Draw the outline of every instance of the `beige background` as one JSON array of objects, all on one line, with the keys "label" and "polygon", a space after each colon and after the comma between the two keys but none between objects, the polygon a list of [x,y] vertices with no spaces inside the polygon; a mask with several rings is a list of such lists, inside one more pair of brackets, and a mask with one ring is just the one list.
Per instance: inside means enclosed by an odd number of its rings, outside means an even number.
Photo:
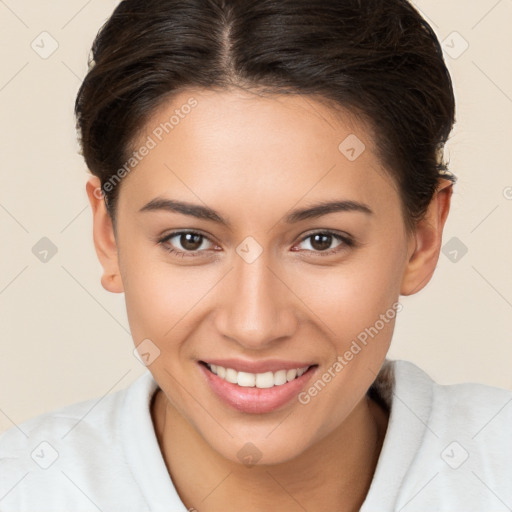
[{"label": "beige background", "polygon": [[[84,188],[87,175],[75,138],[73,100],[87,68],[87,57],[93,38],[118,2],[113,0],[0,0],[0,142],[1,146],[0,189],[0,354],[0,431],[36,415],[70,403],[104,395],[127,386],[145,370],[135,357],[124,306],[124,296],[109,294],[100,285],[100,268],[92,243],[91,214]],[[443,243],[455,238],[441,256],[434,279],[418,296],[403,298],[390,356],[414,361],[441,383],[475,381],[512,389],[512,64],[511,0],[449,0],[419,0],[415,2],[445,42],[446,59],[453,76],[458,104],[458,123],[448,146],[452,169],[459,177]],[[45,236],[57,247],[57,253],[43,264],[31,250]],[[39,54],[50,51],[56,43],[59,48],[45,60]],[[467,247],[467,254],[462,255],[461,244]]]}]

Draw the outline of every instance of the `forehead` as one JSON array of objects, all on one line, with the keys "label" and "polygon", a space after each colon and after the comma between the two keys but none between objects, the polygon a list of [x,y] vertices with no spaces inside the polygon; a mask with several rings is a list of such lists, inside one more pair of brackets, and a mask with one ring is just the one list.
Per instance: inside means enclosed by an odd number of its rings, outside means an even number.
[{"label": "forehead", "polygon": [[376,154],[370,131],[362,121],[347,111],[332,108],[310,96],[298,95],[281,95],[263,96],[238,90],[210,91],[191,89],[182,92],[163,104],[147,122],[133,147],[136,151],[145,146],[152,148],[138,159],[126,179],[126,188],[133,205],[164,195],[196,202],[199,198],[206,203],[224,207],[241,204],[246,212],[261,212],[265,209],[322,199],[345,199],[369,203],[387,192],[390,201],[397,201],[394,186]]}]

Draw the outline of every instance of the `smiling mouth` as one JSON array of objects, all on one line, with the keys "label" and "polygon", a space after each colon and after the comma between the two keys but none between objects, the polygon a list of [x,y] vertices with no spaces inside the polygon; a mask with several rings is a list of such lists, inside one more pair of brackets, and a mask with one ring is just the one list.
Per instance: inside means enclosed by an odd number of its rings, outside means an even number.
[{"label": "smiling mouth", "polygon": [[282,369],[274,372],[270,371],[262,373],[252,373],[234,370],[233,368],[228,368],[218,365],[201,362],[209,371],[221,379],[229,383],[237,385],[246,388],[254,388],[265,389],[282,386],[290,382],[299,378],[317,365],[313,365],[292,369]]}]

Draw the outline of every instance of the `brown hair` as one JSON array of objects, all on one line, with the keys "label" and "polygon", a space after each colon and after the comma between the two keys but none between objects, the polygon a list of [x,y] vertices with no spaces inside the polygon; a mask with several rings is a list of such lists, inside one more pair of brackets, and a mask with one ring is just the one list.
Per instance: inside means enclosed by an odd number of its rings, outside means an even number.
[{"label": "brown hair", "polygon": [[83,155],[91,172],[100,178],[109,213],[115,220],[115,207],[120,187],[103,187],[129,158],[134,140],[155,110],[175,94],[189,87],[226,89],[232,86],[281,94],[313,94],[360,115],[370,122],[380,158],[398,184],[407,226],[411,227],[425,212],[442,176],[455,181],[443,160],[443,149],[455,120],[455,102],[450,75],[445,65],[440,44],[431,27],[407,0],[123,0],[101,30],[93,43],[90,67],[76,98],[75,110]]}]

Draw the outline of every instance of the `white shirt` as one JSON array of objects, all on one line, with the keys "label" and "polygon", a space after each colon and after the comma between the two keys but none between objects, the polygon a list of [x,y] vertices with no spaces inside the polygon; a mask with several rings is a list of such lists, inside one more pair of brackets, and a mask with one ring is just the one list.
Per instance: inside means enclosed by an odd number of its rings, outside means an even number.
[{"label": "white shirt", "polygon": [[[146,372],[127,388],[100,399],[78,403],[39,416],[10,429],[0,436],[0,512],[144,512],[148,511],[186,512],[169,475],[159,448],[150,413],[151,399],[158,387],[150,372]],[[385,365],[395,379],[387,387],[380,372],[377,388],[391,409],[388,427],[374,477],[361,512],[503,512],[512,510],[512,392],[479,384],[438,385],[421,369],[408,361],[387,361]]]}]

